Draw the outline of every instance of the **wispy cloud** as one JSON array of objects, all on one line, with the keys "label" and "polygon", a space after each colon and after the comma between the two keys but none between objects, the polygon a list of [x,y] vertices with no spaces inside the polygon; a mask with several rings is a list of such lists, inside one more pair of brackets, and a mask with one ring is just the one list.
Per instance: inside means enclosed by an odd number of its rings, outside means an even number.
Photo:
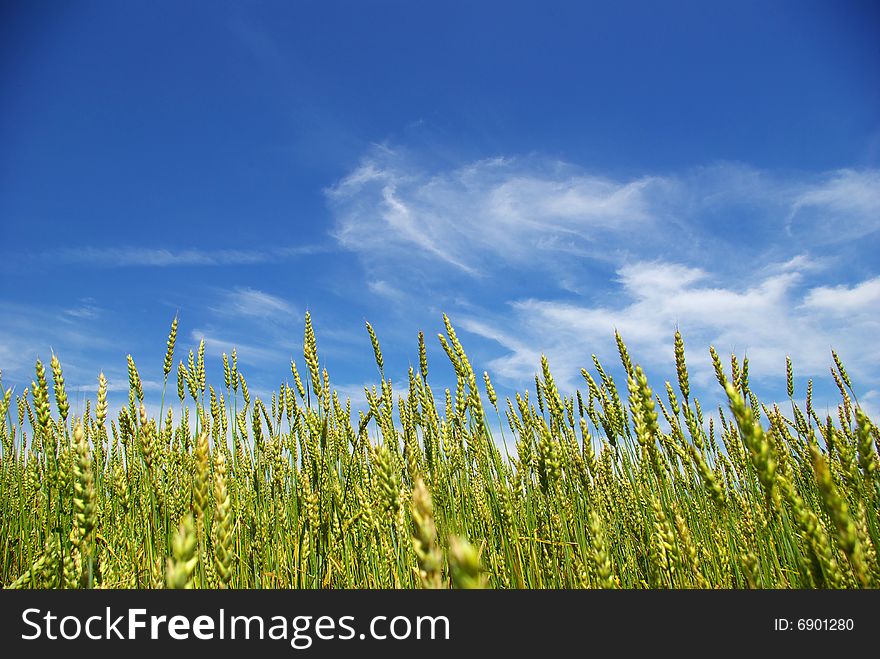
[{"label": "wispy cloud", "polygon": [[86,313],[67,313],[67,310],[50,307],[0,301],[0,367],[6,375],[28,381],[33,377],[33,368],[37,358],[47,362],[54,350],[61,357],[68,380],[73,381],[79,377],[78,364],[91,361],[88,357],[100,351],[106,351],[112,344],[111,338],[98,331],[93,322],[96,314]]},{"label": "wispy cloud", "polygon": [[803,302],[806,308],[840,317],[846,317],[850,318],[863,314],[870,314],[876,317],[880,308],[880,277],[876,277],[851,287],[845,285],[833,286],[820,286],[810,291]]},{"label": "wispy cloud", "polygon": [[719,163],[681,171],[624,177],[590,172],[569,163],[536,156],[486,159],[440,170],[423,165],[413,153],[378,145],[345,177],[325,191],[335,222],[334,236],[343,247],[356,253],[377,277],[388,281],[395,270],[444,271],[486,279],[504,267],[556,273],[558,280],[568,279],[568,289],[577,290],[567,269],[587,260],[618,266],[627,260],[664,258],[671,250],[684,260],[705,265],[732,246],[750,253],[785,250],[785,242],[794,253],[871,235],[880,228],[880,170],[837,170],[818,174],[769,172],[737,163]]},{"label": "wispy cloud", "polygon": [[[878,280],[874,279],[852,287],[838,286],[832,299],[827,287],[804,288],[800,272],[787,272],[759,277],[741,284],[719,283],[707,271],[671,263],[637,263],[620,269],[614,305],[594,306],[583,302],[525,299],[512,303],[512,318],[470,317],[460,323],[465,330],[498,343],[506,352],[489,363],[495,372],[513,382],[527,382],[534,374],[540,353],[546,353],[570,386],[580,367],[591,363],[591,354],[616,355],[613,330],[620,331],[638,361],[650,366],[667,365],[673,360],[672,335],[679,327],[690,345],[701,347],[701,352],[689,356],[689,362],[705,383],[711,379],[711,367],[703,349],[713,343],[721,353],[732,351],[749,356],[754,380],[781,375],[787,354],[792,356],[801,374],[817,374],[827,371],[831,347],[838,349],[844,358],[851,356],[854,371],[871,382],[876,380],[873,372],[880,363],[880,348],[872,338],[880,333],[880,318],[875,315]],[[841,299],[843,313],[833,315],[825,312]],[[516,338],[501,327],[516,326]]]},{"label": "wispy cloud", "polygon": [[271,366],[277,367],[282,366],[290,359],[290,352],[285,352],[281,347],[265,347],[236,341],[207,329],[197,328],[191,332],[190,337],[194,342],[205,341],[206,354],[215,358],[219,357],[224,353],[231,354],[233,348],[236,348],[239,363],[254,365]]},{"label": "wispy cloud", "polygon": [[368,289],[375,294],[395,301],[402,300],[406,297],[405,293],[400,289],[392,284],[384,280],[373,280],[367,282]]},{"label": "wispy cloud", "polygon": [[107,247],[91,247],[67,248],[46,252],[35,256],[44,260],[104,268],[140,267],[226,266],[259,264],[279,261],[328,251],[329,246],[313,245],[304,245],[262,250],[234,250],[224,249],[212,250],[192,248],[185,249],[152,248],[127,246]]},{"label": "wispy cloud", "polygon": [[[35,362],[39,358],[47,368],[53,352],[60,358],[67,390],[73,394],[96,390],[98,373],[103,371],[112,384],[119,383],[127,389],[128,381],[126,370],[125,349],[117,344],[118,328],[111,314],[108,320],[89,297],[81,301],[83,306],[70,309],[46,305],[15,303],[0,300],[0,369],[3,375],[4,387],[14,386],[19,393],[35,378]],[[72,404],[79,400],[73,395]],[[145,383],[151,381],[149,377],[144,377]]]},{"label": "wispy cloud", "polygon": [[507,262],[525,262],[550,252],[588,253],[598,234],[620,236],[654,220],[648,199],[656,195],[663,196],[664,179],[651,176],[623,182],[586,174],[565,163],[503,158],[481,160],[446,172],[426,173],[409,161],[406,154],[387,148],[377,149],[346,177],[325,191],[336,218],[335,238],[344,246],[376,265],[389,258],[410,263],[438,262],[473,276],[483,276],[499,257]]},{"label": "wispy cloud", "polygon": [[63,310],[64,315],[76,319],[93,319],[99,317],[103,310],[98,306],[93,298],[84,298],[79,301],[79,305]]},{"label": "wispy cloud", "polygon": [[[107,388],[108,392],[128,392],[130,385],[127,378],[116,378],[112,380],[108,379],[108,383]],[[92,394],[96,394],[98,389],[97,378],[94,383],[88,384],[80,384],[67,387],[68,391]],[[162,382],[141,378],[141,385],[145,392],[156,392],[161,391],[163,386]]]},{"label": "wispy cloud", "polygon": [[806,232],[823,241],[840,242],[859,238],[880,230],[880,170],[857,171],[846,169],[828,174],[815,184],[806,186],[795,195],[788,218],[788,228],[790,232]]},{"label": "wispy cloud", "polygon": [[302,316],[289,302],[277,296],[248,287],[237,287],[232,290],[223,292],[221,304],[211,308],[214,312],[223,315],[243,316],[276,321],[288,321],[292,319],[298,319]]},{"label": "wispy cloud", "polygon": [[353,420],[357,419],[356,415],[358,410],[367,410],[365,388],[369,388],[376,383],[365,383],[363,384],[347,384],[333,385],[333,388],[337,393],[344,406],[346,399],[351,401],[353,416]]},{"label": "wispy cloud", "polygon": [[880,418],[880,390],[874,389],[868,391],[859,398],[859,404],[866,413],[871,419],[875,419]]}]

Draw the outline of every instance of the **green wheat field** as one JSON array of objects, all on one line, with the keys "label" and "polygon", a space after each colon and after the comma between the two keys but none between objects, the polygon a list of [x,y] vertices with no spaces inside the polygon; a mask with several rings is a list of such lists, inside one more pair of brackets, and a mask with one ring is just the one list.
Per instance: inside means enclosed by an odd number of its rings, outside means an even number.
[{"label": "green wheat field", "polygon": [[725,361],[708,349],[728,405],[709,411],[691,395],[682,336],[675,333],[676,382],[652,386],[618,335],[619,358],[628,381],[617,384],[595,356],[574,396],[561,396],[546,359],[536,366],[535,388],[500,402],[488,376],[474,371],[448,318],[439,339],[458,378],[454,390],[432,391],[423,334],[418,336],[419,362],[404,388],[391,389],[377,336],[367,324],[380,376],[359,412],[340,399],[320,361],[309,315],[305,316],[304,370],[291,363],[291,378],[265,401],[251,395],[234,352],[223,356],[224,382],[211,386],[206,382],[204,344],[175,365],[176,317],[168,337],[161,408],[156,419],[147,414],[138,368],[129,356],[129,400],[115,418],[108,418],[107,380],[100,374],[96,401],[84,403],[82,417],[72,415],[59,360],[52,356],[49,375],[38,360],[34,382],[17,396],[8,388],[0,402],[0,585],[9,588],[871,588],[879,586],[880,433],[859,406],[849,375],[835,352],[828,359],[840,396],[836,415],[821,417],[813,407],[811,381],[802,407],[795,403],[792,363],[786,365],[790,406],[764,405],[750,389],[748,359]]}]

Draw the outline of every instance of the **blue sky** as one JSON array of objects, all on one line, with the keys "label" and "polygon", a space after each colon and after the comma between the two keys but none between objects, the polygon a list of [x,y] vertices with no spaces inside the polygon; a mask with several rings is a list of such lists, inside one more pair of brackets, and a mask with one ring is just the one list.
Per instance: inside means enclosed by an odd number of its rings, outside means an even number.
[{"label": "blue sky", "polygon": [[[252,389],[266,393],[289,375],[289,358],[301,359],[303,313],[312,311],[321,357],[342,392],[354,396],[377,377],[363,320],[372,322],[383,345],[389,377],[400,383],[417,356],[417,331],[435,336],[448,312],[477,368],[489,370],[502,394],[529,384],[544,352],[565,389],[580,385],[578,373],[594,353],[615,365],[615,326],[659,386],[672,375],[672,333],[682,328],[695,381],[707,400],[717,401],[706,348],[749,355],[755,387],[770,400],[783,400],[785,354],[792,354],[800,384],[816,376],[818,396],[828,396],[830,348],[840,351],[868,407],[880,409],[880,261],[876,258],[880,232],[880,12],[872,2],[668,2],[560,3],[544,2],[4,2],[0,24],[0,362],[5,387],[29,383],[36,357],[61,356],[68,385],[89,396],[101,369],[124,391],[126,354],[132,353],[156,402],[168,325],[180,310],[179,358],[205,338],[215,383],[221,353],[235,345]],[[451,370],[435,340],[428,349],[435,383],[448,383]]]}]

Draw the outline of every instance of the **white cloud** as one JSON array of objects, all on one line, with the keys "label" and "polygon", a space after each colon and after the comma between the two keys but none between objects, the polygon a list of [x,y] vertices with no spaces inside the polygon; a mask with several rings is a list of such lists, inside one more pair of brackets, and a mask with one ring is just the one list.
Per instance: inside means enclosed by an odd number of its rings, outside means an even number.
[{"label": "white cloud", "polygon": [[265,258],[264,253],[236,250],[228,250],[208,251],[196,249],[173,250],[130,247],[98,248],[84,246],[83,248],[63,250],[59,253],[62,261],[85,264],[100,267],[157,267],[180,266],[206,266],[236,264],[249,264],[262,262]]},{"label": "white cloud", "polygon": [[[676,328],[680,328],[689,346],[699,346],[701,352],[687,355],[692,368],[705,383],[711,380],[710,362],[703,350],[711,343],[723,354],[732,352],[749,357],[754,380],[782,375],[787,354],[791,355],[801,374],[827,373],[831,347],[837,348],[846,361],[846,355],[858,356],[849,369],[872,382],[880,359],[880,348],[872,338],[880,333],[880,320],[870,313],[876,308],[876,299],[869,294],[846,298],[850,316],[831,317],[816,308],[814,300],[826,298],[828,288],[803,289],[799,272],[770,275],[742,285],[712,285],[709,273],[671,263],[637,263],[619,269],[621,287],[617,306],[592,306],[584,303],[534,299],[521,300],[512,304],[512,318],[497,319],[473,317],[458,322],[466,330],[499,343],[508,353],[489,362],[493,371],[513,382],[528,382],[538,367],[539,354],[546,353],[568,387],[574,383],[580,367],[590,365],[593,352],[608,360],[618,353],[612,335],[616,328],[628,343],[634,360],[649,366],[669,366],[673,356],[672,337]],[[874,290],[873,279],[846,291]],[[516,326],[516,337],[498,328],[499,324]]]},{"label": "white cloud", "polygon": [[697,268],[687,267],[679,264],[663,263],[637,263],[625,266],[620,269],[618,274],[623,287],[638,297],[649,297],[657,292],[672,293],[703,279],[707,276],[705,272]]},{"label": "white cloud", "polygon": [[369,389],[377,383],[374,382],[361,384],[353,384],[331,385],[336,392],[342,405],[345,406],[346,400],[351,400],[352,418],[355,423],[358,417],[356,413],[360,410],[366,413],[368,409],[365,388]]},{"label": "white cloud", "polygon": [[217,250],[149,248],[125,246],[105,247],[82,247],[57,250],[41,255],[45,259],[59,262],[109,268],[126,267],[218,266],[249,265],[279,261],[294,257],[326,251],[327,247],[315,245],[306,245],[265,250],[239,250],[221,249]]},{"label": "white cloud", "polygon": [[854,314],[867,313],[880,314],[880,277],[875,277],[850,287],[844,285],[836,286],[821,286],[811,290],[804,300],[804,306],[809,309],[839,316],[850,316]]},{"label": "white cloud", "polygon": [[880,422],[880,390],[873,389],[868,391],[863,395],[859,397],[859,403],[865,413],[871,418],[875,425]]},{"label": "white cloud", "polygon": [[405,295],[401,290],[388,282],[384,280],[373,280],[367,282],[368,289],[374,294],[394,300],[400,300],[404,299]]},{"label": "white cloud", "polygon": [[341,244],[377,265],[389,257],[398,262],[417,263],[422,269],[432,260],[474,276],[481,276],[497,262],[518,263],[532,261],[547,252],[587,253],[600,234],[620,236],[654,220],[648,199],[661,194],[666,183],[661,177],[648,177],[622,182],[585,174],[565,163],[499,158],[478,161],[449,171],[432,174],[421,172],[400,152],[385,148],[376,151],[326,193],[337,220],[334,235]]},{"label": "white cloud", "polygon": [[880,170],[858,171],[846,169],[830,173],[816,184],[804,187],[794,198],[789,216],[789,229],[815,233],[820,240],[837,242],[854,239],[876,232],[880,227]]},{"label": "white cloud", "polygon": [[238,362],[244,364],[282,366],[290,359],[290,353],[278,348],[268,348],[234,341],[205,329],[194,329],[190,336],[193,341],[197,343],[204,339],[206,355],[219,358],[224,352],[231,356],[232,349],[236,348]]},{"label": "white cloud", "polygon": [[96,301],[92,298],[84,298],[79,301],[79,305],[65,310],[62,312],[67,316],[77,319],[92,319],[96,318],[102,313],[102,309],[96,305]]},{"label": "white cloud", "polygon": [[[107,392],[128,392],[130,385],[127,377],[123,378],[116,378],[112,381],[108,378]],[[78,392],[92,394],[97,394],[98,388],[97,375],[93,384],[81,384],[67,387],[68,391]],[[145,392],[154,392],[161,391],[163,386],[162,382],[141,378],[141,385]]]},{"label": "white cloud", "polygon": [[0,367],[7,382],[17,381],[28,383],[34,376],[34,366],[38,358],[47,366],[53,351],[60,357],[67,383],[73,385],[83,381],[90,381],[97,376],[100,366],[92,372],[91,367],[97,354],[105,354],[113,348],[113,338],[101,332],[94,313],[71,313],[67,310],[24,304],[0,302]]},{"label": "white cloud", "polygon": [[[386,271],[392,268],[447,269],[480,277],[490,277],[499,266],[526,267],[536,271],[559,271],[560,265],[589,258],[619,265],[625,258],[665,258],[670,250],[689,262],[712,256],[727,248],[768,250],[784,248],[778,236],[787,228],[795,252],[869,235],[880,226],[880,170],[837,170],[819,174],[778,174],[735,163],[720,163],[673,173],[616,177],[592,173],[568,163],[536,157],[484,159],[437,171],[424,167],[406,150],[377,147],[349,174],[325,192],[336,221],[334,235],[341,245],[357,253],[370,269]],[[733,233],[739,245],[730,245]]]},{"label": "white cloud", "polygon": [[301,314],[289,303],[283,299],[265,292],[248,287],[237,287],[223,295],[223,300],[220,306],[211,308],[216,312],[224,315],[245,316],[254,317],[266,320],[288,320],[292,318],[300,318]]}]

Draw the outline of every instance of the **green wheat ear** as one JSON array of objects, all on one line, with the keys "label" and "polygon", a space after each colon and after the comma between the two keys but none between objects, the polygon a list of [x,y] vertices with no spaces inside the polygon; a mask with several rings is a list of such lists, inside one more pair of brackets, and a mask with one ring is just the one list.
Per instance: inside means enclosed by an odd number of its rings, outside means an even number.
[{"label": "green wheat ear", "polygon": [[235,522],[227,482],[227,470],[225,456],[223,450],[216,450],[214,461],[214,498],[215,504],[212,528],[214,539],[214,565],[222,587],[230,587],[233,579],[234,559],[234,532]]},{"label": "green wheat ear", "polygon": [[57,408],[63,422],[66,423],[69,412],[69,405],[65,388],[61,365],[59,360],[54,353],[51,359],[51,366],[55,391]]},{"label": "green wheat ear", "polygon": [[366,322],[366,328],[368,332],[373,350],[376,363],[379,369],[380,374],[384,374],[384,362],[378,339],[373,328],[369,322]]},{"label": "green wheat ear", "polygon": [[679,384],[679,388],[686,402],[690,393],[688,373],[685,360],[684,342],[680,332],[676,330],[674,338],[674,349],[677,375]]},{"label": "green wheat ear", "polygon": [[755,420],[750,408],[747,407],[741,395],[731,383],[726,383],[726,390],[732,411],[743,440],[762,486],[769,501],[776,500],[775,486],[776,482],[777,461],[775,448],[760,425]]},{"label": "green wheat ear", "polygon": [[170,589],[190,589],[194,587],[193,573],[198,562],[198,542],[192,514],[185,517],[181,523],[177,533],[172,540],[172,557],[167,558],[166,571],[166,587]]},{"label": "green wheat ear", "polygon": [[167,341],[166,352],[165,358],[163,364],[163,376],[166,381],[173,367],[173,356],[176,340],[179,320],[177,315],[174,316]]},{"label": "green wheat ear", "polygon": [[427,381],[428,375],[428,369],[427,356],[423,332],[419,330],[418,337],[419,365],[422,378]]},{"label": "green wheat ear", "polygon": [[423,480],[418,478],[413,489],[412,500],[413,543],[419,566],[418,573],[422,588],[436,589],[443,587],[442,573],[443,565],[443,555],[437,543],[437,534],[434,519],[432,500]]},{"label": "green wheat ear", "polygon": [[195,473],[193,495],[196,520],[202,524],[209,509],[211,492],[211,476],[210,472],[211,464],[210,448],[207,433],[203,431],[198,436],[195,449]]},{"label": "green wheat ear", "polygon": [[448,561],[453,587],[461,589],[481,589],[486,587],[486,580],[478,551],[466,540],[458,536],[449,537]]}]

